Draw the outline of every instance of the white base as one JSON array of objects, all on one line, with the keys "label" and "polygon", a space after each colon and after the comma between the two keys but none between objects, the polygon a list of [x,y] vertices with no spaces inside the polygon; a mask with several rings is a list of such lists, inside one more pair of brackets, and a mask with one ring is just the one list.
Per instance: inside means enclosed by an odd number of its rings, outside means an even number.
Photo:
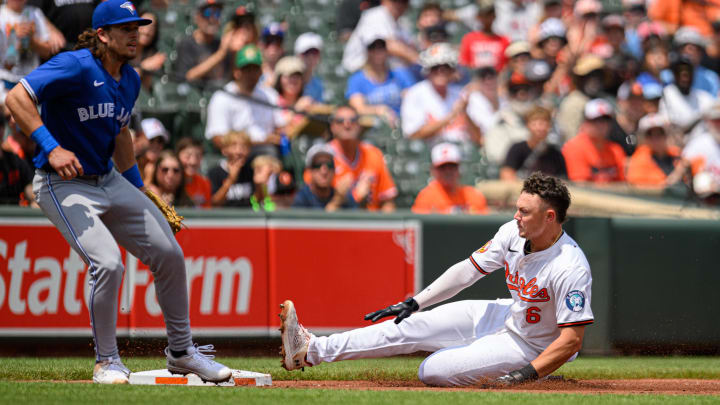
[{"label": "white base", "polygon": [[241,370],[233,370],[231,379],[227,381],[218,383],[208,382],[204,382],[201,378],[194,374],[183,375],[170,373],[167,369],[159,369],[133,373],[130,374],[129,383],[135,385],[173,385],[196,386],[221,386],[225,387],[244,386],[271,386],[272,382],[271,375],[249,371]]}]

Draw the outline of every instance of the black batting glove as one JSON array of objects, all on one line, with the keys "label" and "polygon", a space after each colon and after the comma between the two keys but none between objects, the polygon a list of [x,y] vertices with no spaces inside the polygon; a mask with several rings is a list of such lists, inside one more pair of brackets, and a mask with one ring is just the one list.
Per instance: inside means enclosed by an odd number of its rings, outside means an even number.
[{"label": "black batting glove", "polygon": [[505,375],[498,378],[496,381],[505,385],[513,385],[529,381],[537,380],[539,376],[535,368],[529,362],[529,364],[520,369],[512,371]]},{"label": "black batting glove", "polygon": [[396,316],[394,323],[399,324],[404,319],[410,316],[411,314],[419,309],[418,303],[411,297],[404,301],[380,310],[365,315],[364,319],[375,322],[385,317],[392,316]]}]

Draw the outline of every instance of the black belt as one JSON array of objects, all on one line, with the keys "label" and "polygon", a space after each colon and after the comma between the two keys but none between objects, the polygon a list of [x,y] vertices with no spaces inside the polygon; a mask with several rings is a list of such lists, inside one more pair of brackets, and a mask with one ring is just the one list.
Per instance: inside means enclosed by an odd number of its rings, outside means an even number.
[{"label": "black belt", "polygon": [[[102,175],[93,174],[91,175],[79,175],[74,177],[74,179],[87,180],[97,181]],[[42,167],[42,170],[48,173],[53,174],[59,175],[55,169],[51,166],[47,164]]]}]

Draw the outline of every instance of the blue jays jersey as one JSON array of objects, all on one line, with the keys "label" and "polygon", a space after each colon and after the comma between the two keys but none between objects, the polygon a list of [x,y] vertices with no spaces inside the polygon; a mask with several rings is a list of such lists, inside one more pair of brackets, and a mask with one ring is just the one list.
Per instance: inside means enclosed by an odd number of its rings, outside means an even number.
[{"label": "blue jays jersey", "polygon": [[[115,138],[122,128],[128,125],[133,107],[139,93],[140,79],[135,70],[126,63],[121,68],[121,78],[118,82],[105,70],[100,60],[94,57],[88,49],[60,53],[27,75],[21,82],[34,101],[41,106],[41,117],[44,124],[60,146],[73,152],[81,163],[85,174],[106,174],[112,169],[113,163],[111,159],[115,145]],[[47,157],[38,149],[34,161],[36,167],[42,167],[47,161]]]}]

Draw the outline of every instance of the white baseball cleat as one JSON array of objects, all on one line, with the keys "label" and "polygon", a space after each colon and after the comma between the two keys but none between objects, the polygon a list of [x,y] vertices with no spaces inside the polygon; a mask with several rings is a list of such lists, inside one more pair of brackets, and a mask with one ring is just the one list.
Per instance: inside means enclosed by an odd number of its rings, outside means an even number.
[{"label": "white baseball cleat", "polygon": [[128,384],[129,380],[130,370],[126,368],[119,358],[111,358],[113,359],[104,360],[97,363],[96,364],[93,371],[93,382],[101,384]]},{"label": "white baseball cleat", "polygon": [[176,358],[170,352],[169,347],[164,350],[167,358],[167,367],[168,371],[174,374],[180,374],[185,375],[190,373],[195,374],[203,380],[213,382],[221,382],[229,380],[232,374],[232,370],[225,366],[212,360],[216,356],[205,353],[210,353],[215,352],[213,345],[199,346],[195,345],[187,349],[187,355]]},{"label": "white baseball cleat", "polygon": [[279,315],[281,319],[281,336],[282,344],[281,349],[282,363],[282,367],[289,371],[299,369],[305,369],[303,368],[313,366],[307,362],[306,357],[310,340],[314,335],[306,330],[303,326],[298,323],[297,315],[292,301],[287,300],[280,306],[282,310]]}]

